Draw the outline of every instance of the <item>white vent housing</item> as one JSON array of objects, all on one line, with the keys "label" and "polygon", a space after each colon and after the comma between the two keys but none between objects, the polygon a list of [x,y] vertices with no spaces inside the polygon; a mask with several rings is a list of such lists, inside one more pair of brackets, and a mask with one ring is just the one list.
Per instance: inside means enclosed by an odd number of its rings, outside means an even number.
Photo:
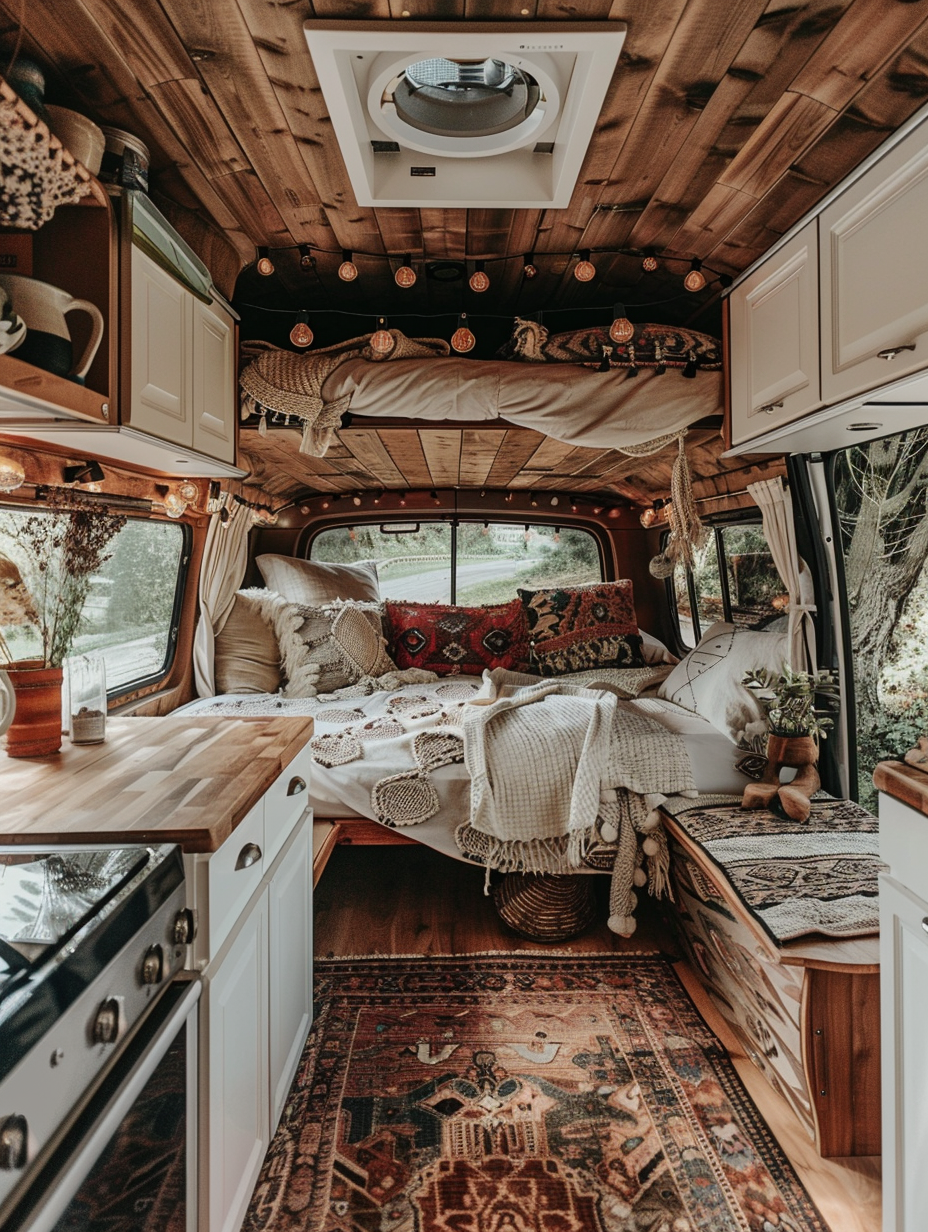
[{"label": "white vent housing", "polygon": [[367,23],[322,20],[303,23],[314,65],[358,203],[367,206],[408,207],[564,208],[568,205],[625,38],[626,26],[620,22],[522,24],[494,23],[440,24],[390,21]]}]

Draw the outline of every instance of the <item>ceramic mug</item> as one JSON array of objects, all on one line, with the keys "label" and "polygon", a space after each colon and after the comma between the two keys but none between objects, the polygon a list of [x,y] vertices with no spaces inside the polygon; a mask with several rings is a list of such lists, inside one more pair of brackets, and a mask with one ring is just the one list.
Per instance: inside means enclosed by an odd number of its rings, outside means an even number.
[{"label": "ceramic mug", "polygon": [[[98,307],[89,301],[77,298],[61,288],[22,275],[0,275],[0,286],[9,296],[13,307],[26,324],[28,331],[17,351],[17,358],[60,376],[68,377],[82,383],[98,350],[104,331],[103,317]],[[94,322],[90,338],[81,359],[74,364],[72,342],[65,318],[66,313],[79,310],[86,311]]]}]

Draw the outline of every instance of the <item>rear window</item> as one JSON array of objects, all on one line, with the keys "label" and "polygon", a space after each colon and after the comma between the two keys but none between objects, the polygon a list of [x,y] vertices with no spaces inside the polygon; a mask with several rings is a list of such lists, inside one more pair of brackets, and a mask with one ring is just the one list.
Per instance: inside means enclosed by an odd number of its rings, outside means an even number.
[{"label": "rear window", "polygon": [[[177,523],[129,519],[107,547],[112,554],[91,577],[71,655],[97,652],[104,658],[108,693],[123,693],[166,674],[172,662],[187,550],[187,529]],[[40,566],[26,526],[30,519],[46,519],[53,534],[52,514],[34,510],[0,509],[0,554],[15,563],[29,592],[37,593],[47,573]],[[0,630],[15,660],[41,656],[43,643],[35,625],[3,623],[9,617],[0,610]],[[54,569],[54,551],[50,555]]]},{"label": "rear window", "polygon": [[378,567],[381,595],[385,598],[475,606],[511,600],[519,587],[531,589],[584,584],[602,580],[601,555],[596,537],[585,530],[531,524],[452,522],[414,522],[327,528],[311,539],[310,559],[331,563],[346,563],[374,559]]}]

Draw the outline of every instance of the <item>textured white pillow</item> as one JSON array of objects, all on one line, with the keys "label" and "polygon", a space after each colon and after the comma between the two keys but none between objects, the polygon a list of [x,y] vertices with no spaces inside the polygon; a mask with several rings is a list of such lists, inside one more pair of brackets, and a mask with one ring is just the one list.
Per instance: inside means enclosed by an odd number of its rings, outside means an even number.
[{"label": "textured white pillow", "polygon": [[673,654],[665,644],[639,627],[638,633],[642,640],[641,652],[645,662],[650,665],[675,664],[679,663],[679,658]]},{"label": "textured white pillow", "polygon": [[731,624],[719,622],[708,630],[695,649],[684,657],[658,689],[658,695],[700,715],[738,744],[749,744],[754,736],[762,733],[766,727],[764,711],[752,694],[740,681],[748,671],[766,668],[775,672],[782,671],[787,655],[787,634],[758,631],[739,631]]},{"label": "textured white pillow", "polygon": [[375,603],[344,601],[315,607],[301,604],[286,604],[277,614],[275,625],[286,683],[282,693],[287,697],[310,697],[344,688],[368,676],[377,677],[396,670],[396,665],[386,652],[381,624],[381,606]]},{"label": "textured white pillow", "polygon": [[377,567],[374,561],[358,562],[354,564],[336,564],[307,560],[275,554],[265,554],[257,557],[256,563],[268,588],[284,596],[289,602],[312,606],[318,606],[340,600],[354,600],[376,602],[380,601]]}]

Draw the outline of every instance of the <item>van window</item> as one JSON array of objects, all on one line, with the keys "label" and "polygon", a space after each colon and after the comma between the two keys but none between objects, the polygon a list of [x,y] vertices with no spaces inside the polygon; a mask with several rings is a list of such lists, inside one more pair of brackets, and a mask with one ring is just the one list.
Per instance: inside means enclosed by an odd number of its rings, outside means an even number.
[{"label": "van window", "polygon": [[[111,556],[92,577],[71,654],[100,653],[105,661],[107,688],[110,695],[124,693],[144,682],[149,684],[167,673],[173,658],[176,617],[182,592],[188,531],[177,523],[129,519],[110,543]],[[28,589],[35,585],[36,562],[22,534],[26,520],[54,516],[37,510],[0,510],[0,552],[16,564]],[[20,660],[42,654],[41,638],[34,625],[0,625],[13,657]]]},{"label": "van window", "polygon": [[759,523],[726,523],[711,527],[704,544],[696,553],[694,567],[691,571],[677,565],[672,578],[672,591],[683,646],[693,648],[711,624],[724,619],[742,629],[768,628],[783,617],[787,596]]},{"label": "van window", "polygon": [[510,523],[448,522],[412,522],[377,525],[361,525],[327,528],[311,539],[310,558],[318,561],[346,563],[373,559],[377,563],[382,597],[423,602],[439,602],[475,606],[514,599],[518,587],[530,589],[602,581],[600,548],[593,533],[573,528]]},{"label": "van window", "polygon": [[859,799],[870,808],[877,802],[871,776],[875,765],[884,758],[903,755],[928,729],[928,662],[925,655],[928,624],[928,427],[848,448],[834,456],[833,487],[843,559],[856,711],[856,737]]}]

